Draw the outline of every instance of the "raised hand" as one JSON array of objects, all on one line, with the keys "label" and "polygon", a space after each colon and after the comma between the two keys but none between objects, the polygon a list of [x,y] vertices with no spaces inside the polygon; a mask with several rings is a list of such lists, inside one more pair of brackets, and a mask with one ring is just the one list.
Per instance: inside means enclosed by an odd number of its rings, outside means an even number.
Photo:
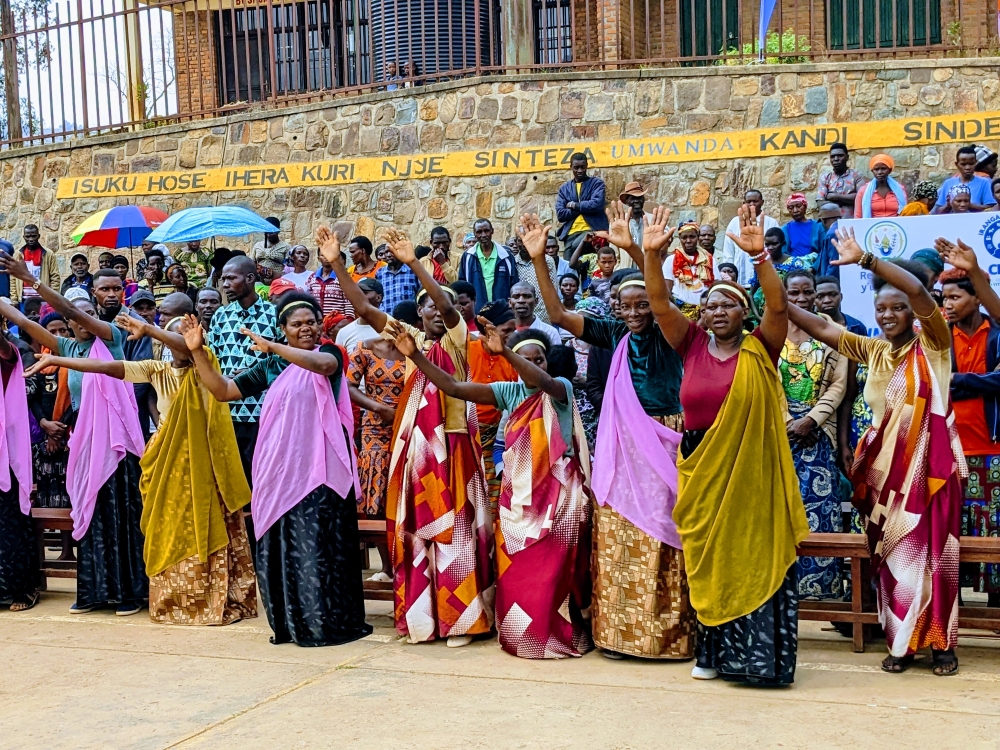
[{"label": "raised hand", "polygon": [[129,332],[128,340],[133,341],[140,339],[145,335],[145,321],[136,319],[122,311],[115,319],[115,325]]},{"label": "raised hand", "polygon": [[602,238],[619,248],[625,249],[633,246],[633,240],[629,228],[629,220],[631,207],[619,201],[612,201],[606,211],[609,222],[609,229],[605,231],[595,231],[594,235]]},{"label": "raised hand", "polygon": [[36,280],[24,261],[16,259],[4,251],[0,251],[0,270],[6,271],[11,276],[18,279],[27,284],[34,284]]},{"label": "raised hand", "polygon": [[203,330],[197,318],[191,314],[186,314],[180,324],[179,331],[184,338],[187,346],[190,351],[195,352],[200,351],[204,345],[204,341]]},{"label": "raised hand", "polygon": [[265,354],[271,352],[272,350],[271,346],[273,342],[253,332],[249,329],[245,327],[241,327],[240,332],[250,338],[253,342],[250,348],[253,351],[257,351]]},{"label": "raised hand", "polygon": [[727,231],[727,237],[733,241],[737,246],[749,255],[754,256],[759,255],[764,249],[764,230],[758,223],[755,207],[744,203],[737,211],[740,221],[740,232],[739,236]]},{"label": "raised hand", "polygon": [[533,259],[545,256],[545,248],[551,227],[542,224],[537,214],[524,214],[521,218],[521,226],[517,229],[528,255]]},{"label": "raised hand", "polygon": [[668,207],[660,206],[654,209],[651,216],[644,216],[645,226],[643,237],[643,251],[653,253],[660,254],[669,246],[675,233],[675,229],[667,226],[671,211]]},{"label": "raised hand", "polygon": [[403,232],[395,228],[387,228],[383,235],[389,250],[397,260],[407,265],[416,261],[416,256],[412,243]]},{"label": "raised hand", "polygon": [[935,242],[935,248],[945,262],[954,267],[969,273],[979,267],[978,259],[974,250],[960,239],[953,243],[943,238],[938,238]]},{"label": "raised hand", "polygon": [[24,371],[23,374],[24,378],[29,378],[53,364],[54,355],[48,353],[44,354],[35,354],[34,356],[38,361]]},{"label": "raised hand", "polygon": [[397,322],[386,324],[386,329],[394,339],[395,346],[404,356],[411,358],[417,351],[417,345],[411,334]]},{"label": "raised hand", "polygon": [[478,316],[477,320],[482,328],[483,333],[480,339],[486,351],[490,354],[496,356],[503,354],[504,348],[504,344],[502,338],[496,328],[492,323],[482,316]]},{"label": "raised hand", "polygon": [[843,266],[857,264],[861,259],[864,253],[861,247],[856,240],[853,229],[837,228],[836,237],[832,242],[839,255],[839,259],[831,262],[831,265],[838,266]]},{"label": "raised hand", "polygon": [[316,231],[315,238],[318,248],[318,252],[321,258],[331,265],[336,265],[342,263],[340,243],[338,236],[334,233],[325,225],[321,225]]}]

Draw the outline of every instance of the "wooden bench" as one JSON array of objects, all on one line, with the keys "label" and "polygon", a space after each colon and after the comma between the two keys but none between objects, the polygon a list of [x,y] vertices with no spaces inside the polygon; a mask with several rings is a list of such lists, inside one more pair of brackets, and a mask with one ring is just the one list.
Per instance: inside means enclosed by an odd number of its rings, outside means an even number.
[{"label": "wooden bench", "polygon": [[[359,533],[362,544],[368,546],[374,546],[377,542],[386,543],[386,520],[359,518]],[[364,580],[363,584],[365,599],[381,601],[394,601],[394,596],[393,582],[385,582]]]},{"label": "wooden bench", "polygon": [[[797,549],[798,556],[830,557],[851,560],[851,601],[823,601],[799,599],[799,619],[851,623],[854,652],[864,652],[864,626],[879,623],[874,593],[868,583],[870,579],[870,556],[865,535],[844,533],[812,533]],[[961,537],[960,562],[1000,563],[1000,537]],[[959,627],[994,630],[1000,629],[1000,608],[976,607],[959,607]]]},{"label": "wooden bench", "polygon": [[73,527],[70,509],[56,508],[43,508],[33,507],[31,511],[31,517],[34,523],[39,567],[41,575],[40,590],[47,590],[47,577],[64,578],[76,578],[77,561],[47,560],[45,554],[46,547],[45,530],[66,531],[72,531]]}]

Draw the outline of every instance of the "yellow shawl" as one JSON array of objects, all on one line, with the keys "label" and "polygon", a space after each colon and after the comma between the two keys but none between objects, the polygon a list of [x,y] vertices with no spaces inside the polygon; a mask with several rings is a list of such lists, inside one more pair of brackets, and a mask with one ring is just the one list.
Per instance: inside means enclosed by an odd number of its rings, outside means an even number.
[{"label": "yellow shawl", "polygon": [[778,590],[796,558],[796,545],[808,535],[809,529],[783,419],[780,385],[762,342],[749,334],[743,340],[732,386],[715,421],[698,448],[687,458],[678,457],[678,495],[673,515],[682,543],[692,605],[704,626],[718,626],[751,613],[769,600]]},{"label": "yellow shawl", "polygon": [[[193,366],[185,373],[167,414],[141,460],[140,490],[143,498],[141,529],[145,536],[144,556],[148,576],[154,576],[179,562],[195,555],[204,563],[210,554],[226,547],[229,538],[219,499],[233,513],[250,502],[250,489],[242,469],[228,404],[218,402],[204,387]],[[209,353],[213,366],[218,369],[217,359]]]}]

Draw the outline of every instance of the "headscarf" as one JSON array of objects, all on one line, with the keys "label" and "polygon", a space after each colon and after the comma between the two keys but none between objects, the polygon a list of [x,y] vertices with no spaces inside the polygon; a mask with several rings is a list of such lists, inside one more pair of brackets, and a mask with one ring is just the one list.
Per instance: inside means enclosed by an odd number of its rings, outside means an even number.
[{"label": "headscarf", "polygon": [[956,196],[963,193],[969,195],[971,198],[971,189],[967,184],[959,183],[951,188],[948,193],[948,199],[951,200]]},{"label": "headscarf", "polygon": [[936,275],[941,274],[944,269],[944,264],[938,252],[932,249],[921,249],[911,255],[911,260],[916,261],[930,270]]},{"label": "headscarf", "polygon": [[333,332],[337,325],[350,318],[339,312],[332,312],[322,319],[322,334],[332,341],[335,337]]},{"label": "headscarf", "polygon": [[808,201],[805,195],[801,193],[792,193],[786,201],[786,208],[787,208],[796,203],[800,203],[808,205]]},{"label": "headscarf", "polygon": [[719,292],[732,299],[745,308],[752,309],[751,300],[747,293],[743,288],[726,281],[715,281],[708,289],[708,293]]},{"label": "headscarf", "polygon": [[677,233],[678,236],[689,230],[693,230],[697,235],[700,231],[700,226],[697,222],[693,221],[687,221],[681,223],[678,228]]},{"label": "headscarf", "polygon": [[[495,327],[502,325],[510,320],[514,320],[515,316],[506,300],[501,299],[488,303],[482,307],[478,314],[486,319]],[[482,329],[477,320],[477,328]]]},{"label": "headscarf", "polygon": [[929,211],[924,203],[919,201],[912,201],[905,206],[900,212],[900,217],[928,215]]},{"label": "headscarf", "polygon": [[927,180],[919,181],[914,188],[913,197],[915,200],[930,199],[936,200],[938,195],[938,187],[934,182]]},{"label": "headscarf", "polygon": [[64,316],[57,312],[50,312],[40,318],[39,323],[44,329],[48,324],[55,321],[61,321],[66,322]]},{"label": "headscarf", "polygon": [[890,168],[890,172],[894,169],[895,163],[892,157],[884,153],[880,153],[872,157],[869,162],[869,169],[871,170],[878,164],[882,164]]},{"label": "headscarf", "polygon": [[596,318],[609,318],[611,315],[611,309],[609,304],[600,298],[595,296],[591,296],[583,299],[576,304],[574,312],[580,313],[584,313]]}]

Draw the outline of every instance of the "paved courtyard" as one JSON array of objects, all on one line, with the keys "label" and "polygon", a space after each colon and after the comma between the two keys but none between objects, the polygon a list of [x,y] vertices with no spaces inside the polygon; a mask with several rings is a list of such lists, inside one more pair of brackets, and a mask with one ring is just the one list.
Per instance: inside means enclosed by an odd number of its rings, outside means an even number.
[{"label": "paved courtyard", "polygon": [[406,645],[393,632],[388,603],[368,603],[374,635],[347,646],[315,649],[270,645],[265,617],[223,628],[164,627],[151,624],[145,614],[119,619],[109,612],[70,616],[73,581],[52,581],[53,587],[36,609],[22,615],[0,612],[0,748],[238,748],[245,750],[284,748],[453,748],[457,750],[515,748],[843,748],[886,747],[974,749],[1000,747],[1000,637],[964,636],[961,641],[962,670],[956,677],[935,678],[925,660],[900,677],[880,673],[883,643],[873,644],[865,654],[853,654],[848,642],[822,623],[802,623],[797,680],[793,688],[770,690],[689,679],[690,663],[612,662],[594,653],[581,659],[539,662],[517,659],[502,652],[493,639],[452,651],[442,644]]}]

